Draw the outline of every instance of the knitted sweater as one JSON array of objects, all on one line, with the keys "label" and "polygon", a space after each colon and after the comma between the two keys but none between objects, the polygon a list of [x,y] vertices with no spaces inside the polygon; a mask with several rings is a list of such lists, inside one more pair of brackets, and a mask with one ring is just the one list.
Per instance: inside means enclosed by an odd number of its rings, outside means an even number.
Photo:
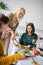
[{"label": "knitted sweater", "polygon": [[8,65],[12,64],[12,63],[22,59],[22,57],[18,52],[17,54],[10,56],[1,56],[0,59],[0,65]]},{"label": "knitted sweater", "polygon": [[[20,53],[17,53],[11,56],[4,56],[4,54],[2,49],[3,49],[2,45],[3,46],[1,39],[0,42],[0,65],[8,65],[12,64],[12,63],[22,59],[22,57]],[[1,51],[2,51],[2,52],[1,53]]]}]

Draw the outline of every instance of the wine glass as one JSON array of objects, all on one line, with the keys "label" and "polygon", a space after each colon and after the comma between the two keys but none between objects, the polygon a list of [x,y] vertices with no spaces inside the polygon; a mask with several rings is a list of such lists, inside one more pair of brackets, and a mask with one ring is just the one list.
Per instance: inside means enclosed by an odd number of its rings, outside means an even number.
[{"label": "wine glass", "polygon": [[36,49],[36,39],[33,39],[32,44],[34,49]]}]

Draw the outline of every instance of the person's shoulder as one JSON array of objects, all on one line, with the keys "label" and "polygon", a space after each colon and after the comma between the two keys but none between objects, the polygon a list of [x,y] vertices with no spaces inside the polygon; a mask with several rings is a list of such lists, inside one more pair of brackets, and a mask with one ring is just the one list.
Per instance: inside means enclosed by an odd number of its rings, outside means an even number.
[{"label": "person's shoulder", "polygon": [[27,33],[23,33],[22,35],[25,36],[23,35],[27,35]]},{"label": "person's shoulder", "polygon": [[24,33],[20,36],[23,37],[24,37],[28,34],[26,33]]},{"label": "person's shoulder", "polygon": [[34,35],[37,35],[35,32]]},{"label": "person's shoulder", "polygon": [[36,33],[32,34],[37,37],[37,34]]}]

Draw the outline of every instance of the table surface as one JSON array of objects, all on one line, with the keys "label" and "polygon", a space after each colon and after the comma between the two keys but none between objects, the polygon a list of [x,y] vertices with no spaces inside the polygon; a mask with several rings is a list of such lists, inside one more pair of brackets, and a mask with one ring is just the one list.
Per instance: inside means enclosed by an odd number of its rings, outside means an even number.
[{"label": "table surface", "polygon": [[[31,63],[33,62],[31,61],[33,61],[31,57],[28,58],[24,60],[20,60],[15,64],[18,65],[35,65]],[[43,57],[39,55],[34,56],[32,57],[34,58],[36,62],[38,62],[39,65],[43,65]],[[22,47],[22,48],[26,48],[24,47]],[[20,48],[21,48],[21,47],[20,47]]]},{"label": "table surface", "polygon": [[[29,58],[24,60],[20,60],[15,64],[18,65],[35,65],[33,64],[32,64],[32,60],[33,59]],[[43,65],[43,57],[39,56],[37,56],[33,58],[37,61],[35,62],[38,62],[39,65]]]},{"label": "table surface", "polygon": [[[13,41],[11,41],[9,52],[9,55],[11,55],[15,53],[13,52],[20,51],[23,49],[19,49],[22,47],[18,48],[17,46],[16,48]],[[20,60],[15,64],[18,65],[34,65],[32,64],[32,60],[33,59],[29,58],[24,60]],[[34,59],[37,60],[35,61],[39,63],[39,65],[43,65],[43,57],[42,57],[38,55],[39,56],[35,56]],[[23,46],[22,48],[24,48]],[[11,49],[11,47],[12,47],[12,48]]]}]

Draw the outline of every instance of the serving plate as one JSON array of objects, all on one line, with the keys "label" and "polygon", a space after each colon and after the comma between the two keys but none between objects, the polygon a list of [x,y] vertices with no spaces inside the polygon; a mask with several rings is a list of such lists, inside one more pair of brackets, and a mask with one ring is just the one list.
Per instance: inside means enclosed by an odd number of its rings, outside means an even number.
[{"label": "serving plate", "polygon": [[25,54],[24,55],[29,57],[34,56],[35,56],[33,52],[29,50],[22,50],[18,52]]}]

